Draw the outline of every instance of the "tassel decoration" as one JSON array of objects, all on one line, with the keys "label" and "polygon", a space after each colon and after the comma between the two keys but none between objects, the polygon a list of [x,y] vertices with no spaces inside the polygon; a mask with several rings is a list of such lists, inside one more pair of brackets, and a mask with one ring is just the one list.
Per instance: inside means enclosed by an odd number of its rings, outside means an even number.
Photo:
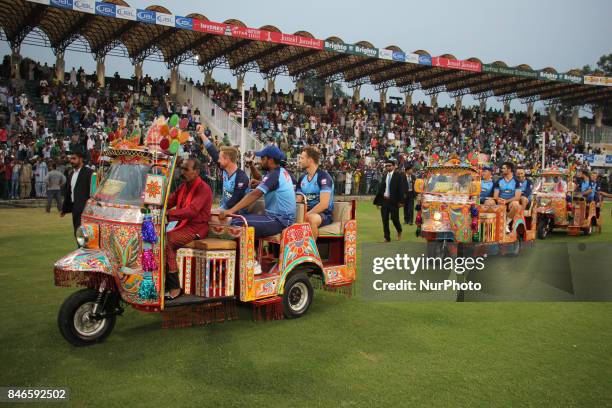
[{"label": "tassel decoration", "polygon": [[157,291],[150,272],[145,272],[145,273],[139,287],[138,295],[141,299],[152,300],[157,300]]},{"label": "tassel decoration", "polygon": [[158,238],[156,234],[155,227],[152,221],[152,217],[148,214],[144,219],[142,225],[142,238],[144,242],[152,243],[156,243]]},{"label": "tassel decoration", "polygon": [[143,271],[151,272],[157,270],[157,266],[154,254],[152,249],[144,249],[142,253],[142,267]]}]

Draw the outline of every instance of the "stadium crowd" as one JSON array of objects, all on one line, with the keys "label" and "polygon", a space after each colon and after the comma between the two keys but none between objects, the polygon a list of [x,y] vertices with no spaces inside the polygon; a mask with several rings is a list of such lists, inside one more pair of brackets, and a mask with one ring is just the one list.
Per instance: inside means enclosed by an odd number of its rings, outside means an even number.
[{"label": "stadium crowd", "polygon": [[[335,98],[328,107],[323,100],[310,98],[305,104],[295,103],[293,93],[274,92],[270,95],[254,86],[246,94],[246,119],[249,127],[264,144],[275,144],[287,155],[287,169],[297,171],[297,158],[305,145],[316,145],[322,153],[321,167],[332,175],[337,194],[355,195],[374,194],[384,171],[383,162],[387,159],[394,159],[400,169],[410,164],[417,174],[426,164],[429,156],[435,154],[444,157],[453,154],[461,156],[471,151],[478,151],[488,155],[495,171],[507,160],[530,170],[535,168],[541,155],[539,134],[545,136],[547,164],[566,167],[576,153],[599,153],[570,134],[553,129],[544,117],[536,113],[531,121],[524,112],[513,112],[506,118],[502,112],[492,109],[481,112],[478,107],[465,107],[458,113],[454,107],[441,107],[434,109],[421,102],[410,106],[391,102],[384,105],[365,99],[356,102],[348,98]],[[129,129],[144,128],[154,116],[178,114],[189,119],[191,130],[203,121],[199,107],[188,103],[178,106],[168,97],[170,83],[162,78],[122,79],[117,73],[106,81],[106,87],[99,88],[95,74],[86,74],[82,68],[67,72],[63,84],[53,81],[55,68],[26,59],[21,63],[26,85],[18,91],[9,83],[10,63],[7,55],[0,69],[0,199],[47,197],[48,173],[53,169],[65,175],[68,171],[67,154],[77,151],[82,153],[92,168],[100,165],[101,154],[107,143],[107,132],[115,129],[123,118]],[[240,92],[229,85],[215,82],[203,85],[198,82],[196,86],[212,98],[219,107],[231,113],[239,110]],[[193,137],[184,147],[184,156],[192,155],[210,161],[198,139]],[[219,192],[220,186],[217,166],[204,166],[205,177]],[[217,145],[229,144],[229,140],[225,137],[212,141]]]}]

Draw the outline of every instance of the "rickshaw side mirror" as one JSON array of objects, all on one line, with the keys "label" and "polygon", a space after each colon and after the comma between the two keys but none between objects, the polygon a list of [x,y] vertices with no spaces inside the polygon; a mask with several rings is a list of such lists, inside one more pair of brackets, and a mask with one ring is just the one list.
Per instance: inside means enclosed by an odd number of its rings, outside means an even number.
[{"label": "rickshaw side mirror", "polygon": [[420,178],[415,180],[414,188],[415,192],[420,193],[424,192],[423,191],[424,183],[424,179],[423,179]]},{"label": "rickshaw side mirror", "polygon": [[479,196],[481,191],[481,182],[478,180],[474,180],[476,181],[472,181],[470,187],[470,195],[475,196]]}]

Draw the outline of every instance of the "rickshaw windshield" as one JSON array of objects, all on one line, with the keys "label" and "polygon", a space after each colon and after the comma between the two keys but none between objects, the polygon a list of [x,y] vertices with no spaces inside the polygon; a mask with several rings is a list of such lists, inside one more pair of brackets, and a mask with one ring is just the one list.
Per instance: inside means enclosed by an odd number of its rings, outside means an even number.
[{"label": "rickshaw windshield", "polygon": [[146,177],[150,170],[150,166],[145,164],[127,164],[117,163],[112,164],[102,182],[94,195],[94,199],[105,202],[119,204],[140,206],[142,203]]},{"label": "rickshaw windshield", "polygon": [[567,183],[562,176],[554,175],[544,175],[539,178],[537,182],[534,190],[535,192],[550,193],[567,193]]},{"label": "rickshaw windshield", "polygon": [[447,172],[443,173],[431,173],[426,180],[425,185],[425,193],[454,193],[469,194],[470,190],[470,186],[473,179],[472,175],[469,173],[453,172]]}]

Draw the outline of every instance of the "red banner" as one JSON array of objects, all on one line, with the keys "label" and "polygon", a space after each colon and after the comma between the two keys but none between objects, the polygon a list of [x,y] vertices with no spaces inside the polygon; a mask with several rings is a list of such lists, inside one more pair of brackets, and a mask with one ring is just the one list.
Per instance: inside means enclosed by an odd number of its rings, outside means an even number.
[{"label": "red banner", "polygon": [[213,34],[222,35],[226,35],[226,28],[228,28],[227,24],[213,22],[211,21],[206,21],[197,19],[193,19],[193,30]]},{"label": "red banner", "polygon": [[460,70],[476,72],[482,72],[482,68],[481,63],[464,60],[452,60],[447,58],[441,57],[432,57],[432,66],[436,66],[441,67]]},{"label": "red banner", "polygon": [[193,19],[193,30],[211,34],[232,36],[232,37],[259,41],[263,41],[314,49],[323,49],[324,42],[322,40],[293,35],[267,31],[265,30],[230,25],[216,22]]},{"label": "red banner", "polygon": [[261,40],[287,45],[299,46],[300,47],[316,49],[323,49],[323,42],[322,40],[304,37],[290,34],[286,34],[274,32],[263,32],[267,35]]}]

